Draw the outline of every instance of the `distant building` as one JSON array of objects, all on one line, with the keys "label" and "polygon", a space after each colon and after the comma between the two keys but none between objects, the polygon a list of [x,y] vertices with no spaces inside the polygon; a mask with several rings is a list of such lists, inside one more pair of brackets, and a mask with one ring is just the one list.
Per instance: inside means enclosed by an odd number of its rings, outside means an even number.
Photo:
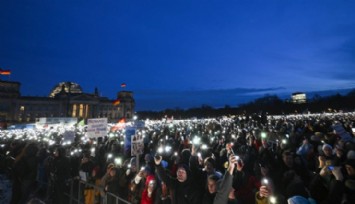
[{"label": "distant building", "polygon": [[[112,101],[106,97],[99,96],[98,90],[95,89],[94,93],[83,93],[82,88],[78,84],[71,82],[62,82],[54,87],[48,97],[21,96],[20,91],[20,83],[18,82],[4,81],[0,80],[0,120],[10,123],[20,123],[24,122],[29,123],[35,122],[36,118],[45,117],[74,117],[79,119],[96,118],[108,118],[108,122],[114,122],[123,117],[130,119],[133,116],[135,104],[132,91],[121,91],[117,93],[117,99]],[[120,104],[113,104],[117,100],[119,100]]]},{"label": "distant building", "polygon": [[292,103],[299,104],[306,103],[307,101],[306,94],[302,92],[295,92],[294,94],[293,92],[291,97]]}]

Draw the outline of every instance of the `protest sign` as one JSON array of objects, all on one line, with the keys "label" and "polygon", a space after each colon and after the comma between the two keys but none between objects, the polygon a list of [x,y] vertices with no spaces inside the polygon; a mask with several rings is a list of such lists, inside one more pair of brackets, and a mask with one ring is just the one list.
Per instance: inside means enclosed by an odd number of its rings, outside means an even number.
[{"label": "protest sign", "polygon": [[87,136],[91,138],[94,137],[103,137],[107,135],[107,118],[97,118],[95,119],[88,119],[87,126]]}]

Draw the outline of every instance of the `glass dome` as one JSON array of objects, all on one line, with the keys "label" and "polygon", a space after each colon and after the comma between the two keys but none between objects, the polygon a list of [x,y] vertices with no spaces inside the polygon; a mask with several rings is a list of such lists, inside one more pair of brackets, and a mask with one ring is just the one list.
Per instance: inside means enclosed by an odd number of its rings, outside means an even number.
[{"label": "glass dome", "polygon": [[64,89],[65,93],[69,93],[69,92],[73,94],[82,93],[83,93],[81,86],[79,84],[72,82],[61,82],[54,87],[50,93],[49,97],[54,97]]}]

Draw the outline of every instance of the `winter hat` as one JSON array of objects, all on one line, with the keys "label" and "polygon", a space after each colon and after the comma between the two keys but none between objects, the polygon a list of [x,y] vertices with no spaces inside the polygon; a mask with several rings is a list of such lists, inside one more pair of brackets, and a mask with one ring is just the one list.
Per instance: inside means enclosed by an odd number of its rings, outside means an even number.
[{"label": "winter hat", "polygon": [[355,159],[355,151],[354,150],[350,150],[347,154],[347,159]]},{"label": "winter hat", "polygon": [[186,164],[190,163],[189,162],[189,158],[190,160],[191,153],[189,149],[184,149],[183,151],[182,149],[181,156],[181,161],[179,162],[182,162]]},{"label": "winter hat", "polygon": [[309,202],[309,200],[302,196],[294,196],[290,198],[287,200],[287,203],[290,204],[311,204],[311,202]]},{"label": "winter hat", "polygon": [[326,148],[330,148],[330,150],[332,150],[332,146],[328,144],[324,144],[322,147],[322,149],[324,152]]},{"label": "winter hat", "polygon": [[136,163],[136,157],[132,157],[130,160],[130,165],[133,166],[134,165],[135,167]]},{"label": "winter hat", "polygon": [[145,185],[146,185],[147,188],[148,186],[151,182],[156,182],[156,179],[154,175],[150,175],[148,176],[147,176]]},{"label": "winter hat", "polygon": [[189,167],[184,163],[179,163],[177,169],[182,168],[187,172],[189,169]]},{"label": "winter hat", "polygon": [[190,172],[191,174],[189,167],[184,163],[179,163],[177,167],[177,170],[182,168],[182,170],[183,168],[186,172],[189,179]]}]

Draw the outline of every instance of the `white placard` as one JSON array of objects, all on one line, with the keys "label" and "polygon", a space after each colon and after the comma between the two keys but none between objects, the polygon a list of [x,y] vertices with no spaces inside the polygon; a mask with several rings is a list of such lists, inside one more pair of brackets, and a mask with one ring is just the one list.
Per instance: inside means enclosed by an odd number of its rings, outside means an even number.
[{"label": "white placard", "polygon": [[97,118],[95,119],[88,119],[87,124],[87,136],[91,138],[94,137],[103,137],[107,135],[107,118]]},{"label": "white placard", "polygon": [[143,139],[144,139],[142,135],[136,135],[138,134],[131,136],[131,153],[132,157],[134,155],[139,155],[143,154],[144,150],[144,144]]}]

